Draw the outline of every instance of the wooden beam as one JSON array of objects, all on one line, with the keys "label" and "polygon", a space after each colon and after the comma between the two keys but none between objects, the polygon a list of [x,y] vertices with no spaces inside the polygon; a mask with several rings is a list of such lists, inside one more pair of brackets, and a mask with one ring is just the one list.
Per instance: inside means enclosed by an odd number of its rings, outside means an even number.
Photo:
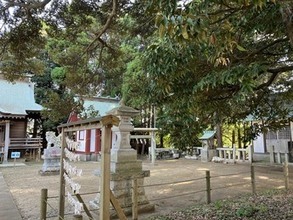
[{"label": "wooden beam", "polygon": [[103,125],[102,132],[102,145],[101,154],[102,152],[101,159],[101,195],[100,206],[101,204],[100,211],[100,220],[109,220],[110,218],[110,161],[111,137],[111,129],[113,125],[114,125],[118,126],[119,122],[119,121],[118,117],[110,115],[109,115],[102,117],[101,121]]},{"label": "wooden beam", "polygon": [[116,211],[116,212],[118,216],[119,220],[127,220],[127,218],[123,211],[123,210],[120,205],[118,201],[115,197],[112,191],[110,189],[110,199],[111,203]]},{"label": "wooden beam", "polygon": [[102,128],[102,146],[101,153],[102,151],[101,160],[101,174],[102,172],[101,179],[101,197],[100,204],[101,202],[100,215],[100,220],[109,220],[110,218],[110,158],[111,130],[112,125],[108,125]]},{"label": "wooden beam", "polygon": [[150,139],[154,136],[151,135],[130,135],[130,139]]},{"label": "wooden beam", "polygon": [[65,153],[64,151],[66,143],[65,137],[64,128],[62,128],[61,147],[60,167],[60,179],[59,196],[59,211],[58,216],[59,214],[59,220],[60,220],[64,219],[64,215],[65,201],[65,184],[64,175],[63,158],[65,158]]},{"label": "wooden beam", "polygon": [[103,126],[98,124],[98,123],[96,124],[80,125],[81,126],[76,125],[71,127],[66,127],[64,128],[65,132],[73,132],[82,130],[93,129],[101,128]]},{"label": "wooden beam", "polygon": [[93,217],[90,212],[83,200],[81,196],[79,195],[81,194],[75,194],[77,199],[78,199],[79,202],[83,204],[83,207],[85,212],[89,218],[91,220],[93,219]]}]

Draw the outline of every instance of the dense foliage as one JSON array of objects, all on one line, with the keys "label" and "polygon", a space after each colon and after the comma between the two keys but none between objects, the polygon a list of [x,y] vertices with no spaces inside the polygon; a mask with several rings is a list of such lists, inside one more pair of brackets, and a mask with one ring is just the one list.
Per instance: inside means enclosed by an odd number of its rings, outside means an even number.
[{"label": "dense foliage", "polygon": [[[280,100],[284,103],[292,101],[292,61],[291,26],[292,20],[288,21],[284,14],[287,11],[292,9],[292,3],[288,2],[262,1],[207,1],[189,1],[186,5],[179,7],[177,1],[159,1],[157,8],[152,9],[157,11],[157,23],[161,37],[158,41],[152,44],[145,55],[146,69],[155,83],[155,91],[163,97],[171,95],[178,98],[187,97],[182,103],[192,103],[198,116],[204,120],[209,116],[217,115],[209,118],[219,120],[226,119],[231,120],[242,119],[251,114],[258,118],[281,118],[289,113],[284,109],[277,109],[288,105],[279,105]],[[161,4],[167,4],[164,8]]]},{"label": "dense foliage", "polygon": [[[0,5],[1,28],[0,33],[0,71],[10,80],[28,73],[36,75],[38,91],[41,103],[46,105],[55,121],[61,120],[59,113],[65,114],[77,109],[81,106],[73,102],[73,94],[92,96],[97,95],[123,96],[127,104],[142,110],[138,122],[142,126],[157,126],[161,128],[161,136],[168,135],[175,146],[181,148],[194,145],[200,132],[205,129],[214,129],[224,123],[238,123],[244,120],[250,115],[264,123],[259,127],[245,125],[250,140],[260,131],[269,128],[277,128],[287,121],[293,97],[292,88],[293,5],[292,1],[262,0],[191,0],[187,1],[167,0],[152,1],[148,0],[106,0],[102,1],[86,0],[40,0],[36,1],[24,0],[1,0]],[[61,100],[68,104],[60,106]],[[40,74],[44,79],[39,78]]]}]

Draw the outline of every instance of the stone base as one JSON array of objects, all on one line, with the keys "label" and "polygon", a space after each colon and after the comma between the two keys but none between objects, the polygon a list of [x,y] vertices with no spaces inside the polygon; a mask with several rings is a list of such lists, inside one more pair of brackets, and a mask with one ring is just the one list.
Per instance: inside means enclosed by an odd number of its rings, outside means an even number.
[{"label": "stone base", "polygon": [[115,162],[111,161],[111,173],[118,174],[123,176],[128,174],[137,173],[141,172],[142,170],[142,161],[137,160],[135,161],[131,161]]},{"label": "stone base", "polygon": [[92,153],[87,155],[85,154],[79,154],[80,158],[80,161],[100,161],[101,159],[101,155],[99,154]]},{"label": "stone base", "polygon": [[[140,172],[132,173],[127,173],[125,172],[117,174],[112,172],[110,182],[110,187],[113,193],[119,204],[124,211],[126,215],[132,215],[132,181],[134,178],[137,179],[137,183],[138,187],[137,191],[138,211],[140,213],[142,213],[154,211],[155,206],[149,202],[148,198],[145,194],[144,186],[144,178],[150,175],[150,170],[141,170]],[[100,209],[100,193],[98,193],[94,199],[94,200],[90,201],[90,206],[94,209]],[[110,213],[113,218],[116,216],[116,211]],[[97,169],[96,175],[100,174]]]},{"label": "stone base", "polygon": [[[146,204],[138,204],[138,212],[139,214],[146,213],[154,212],[155,210],[155,205],[153,204],[148,203]],[[110,219],[118,219],[117,213],[115,209],[111,206],[110,215]],[[94,201],[90,201],[90,207],[94,209],[98,209],[100,208],[99,204],[97,200],[92,200]],[[132,207],[124,207],[123,210],[125,215],[128,216],[132,215]],[[97,215],[97,220],[98,218],[98,213]]]},{"label": "stone base", "polygon": [[211,149],[207,149],[209,150],[204,149],[202,150],[201,151],[201,162],[209,162],[213,160],[211,159],[215,156],[217,156],[216,151],[217,150]]},{"label": "stone base", "polygon": [[111,149],[111,162],[118,163],[116,162],[120,162],[133,161],[131,162],[137,161],[137,151],[133,149],[129,148],[131,149]]}]

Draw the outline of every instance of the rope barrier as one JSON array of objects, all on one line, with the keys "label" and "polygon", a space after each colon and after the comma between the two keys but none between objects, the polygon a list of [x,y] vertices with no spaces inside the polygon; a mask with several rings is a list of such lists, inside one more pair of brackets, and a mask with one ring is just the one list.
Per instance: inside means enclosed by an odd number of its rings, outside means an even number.
[{"label": "rope barrier", "polygon": [[207,191],[205,190],[201,190],[199,191],[193,191],[186,193],[184,193],[176,195],[163,197],[154,199],[149,199],[149,201],[155,201],[168,199],[175,198],[183,196],[190,195],[203,192]]},{"label": "rope barrier", "polygon": [[193,182],[198,180],[202,180],[206,178],[207,177],[200,177],[202,178],[192,179],[182,181],[178,181],[172,182],[163,183],[148,185],[143,186],[145,187],[150,187],[157,186],[168,185],[172,185],[180,183]]},{"label": "rope barrier", "polygon": [[47,199],[55,199],[59,198],[59,196],[47,196]]},{"label": "rope barrier", "polygon": [[58,210],[53,207],[50,203],[45,200],[44,200],[47,205],[56,212],[58,212]]},{"label": "rope barrier", "polygon": [[[88,195],[100,193],[100,191],[93,191],[95,192],[91,192],[79,193],[79,195]],[[58,196],[49,196],[46,198],[51,199],[56,199],[60,197]],[[64,196],[67,197],[67,195]],[[74,194],[73,196],[75,196]]]},{"label": "rope barrier", "polygon": [[228,176],[233,176],[241,174],[246,174],[244,173],[250,174],[250,172],[246,171],[244,172],[240,172],[235,174],[231,174],[219,175],[211,176],[211,178],[225,177]]},{"label": "rope barrier", "polygon": [[96,191],[92,192],[80,193],[78,194],[80,195],[90,195],[100,193],[100,191]]},{"label": "rope barrier", "polygon": [[216,190],[221,189],[228,188],[236,186],[243,185],[241,186],[249,184],[250,187],[250,184],[248,183],[235,183],[237,184],[233,184],[226,186],[214,188],[210,189],[212,190]]}]

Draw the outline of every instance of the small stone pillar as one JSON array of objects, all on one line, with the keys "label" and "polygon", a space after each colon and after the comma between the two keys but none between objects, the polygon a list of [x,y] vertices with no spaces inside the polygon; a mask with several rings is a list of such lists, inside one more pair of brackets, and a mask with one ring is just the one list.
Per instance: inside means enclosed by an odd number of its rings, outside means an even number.
[{"label": "small stone pillar", "polygon": [[[113,115],[117,116],[120,120],[118,127],[114,126],[112,128],[112,137],[111,160],[111,172],[110,187],[114,195],[118,201],[121,207],[124,211],[126,215],[132,214],[132,179],[136,178],[138,185],[138,212],[149,212],[154,210],[154,205],[149,202],[145,194],[145,191],[143,187],[144,183],[144,178],[150,175],[149,171],[142,170],[142,161],[137,159],[137,154],[136,150],[132,149],[130,143],[130,132],[134,130],[134,127],[131,121],[132,120],[132,116],[137,115],[139,111],[124,105],[122,101],[119,106],[115,108],[108,112],[109,115]],[[99,194],[96,199],[90,203],[93,207],[95,203],[97,208],[99,206]]]},{"label": "small stone pillar", "polygon": [[204,132],[203,136],[198,139],[202,142],[201,159],[201,161],[204,162],[210,162],[215,155],[216,157],[216,150],[214,144],[214,140],[216,133],[215,131],[204,131]]},{"label": "small stone pillar", "polygon": [[40,174],[42,175],[46,175],[59,174],[60,170],[60,166],[61,148],[61,136],[58,136],[56,137],[54,132],[50,131],[48,132],[46,132],[47,148],[44,150],[44,154],[42,155],[42,159],[44,159],[44,162],[41,171],[40,169]]}]

